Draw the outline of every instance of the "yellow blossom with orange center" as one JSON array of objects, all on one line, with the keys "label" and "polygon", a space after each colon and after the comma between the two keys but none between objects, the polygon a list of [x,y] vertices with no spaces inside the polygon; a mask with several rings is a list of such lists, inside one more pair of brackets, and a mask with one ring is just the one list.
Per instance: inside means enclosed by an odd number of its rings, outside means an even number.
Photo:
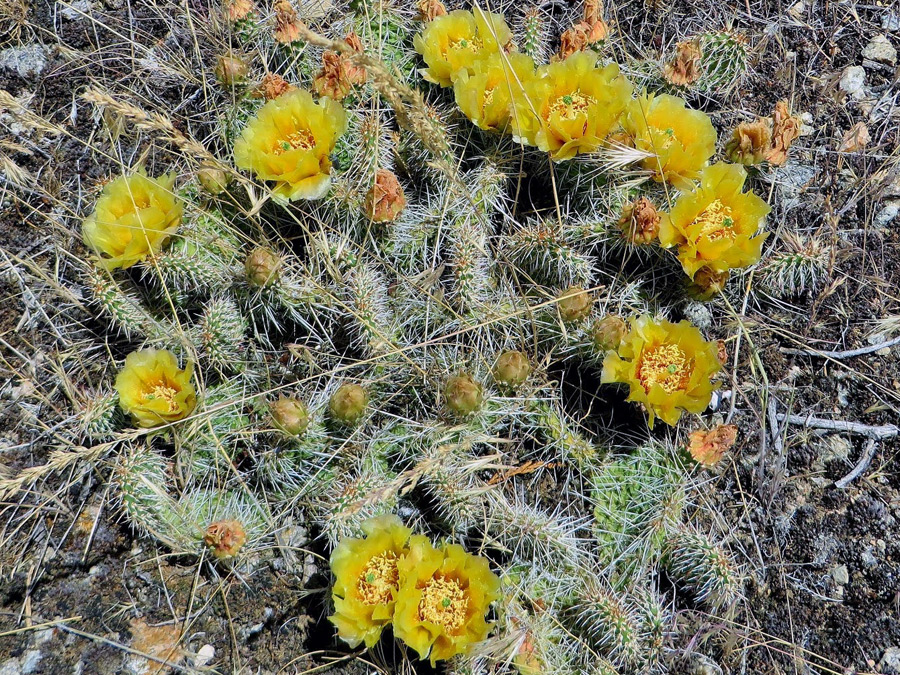
[{"label": "yellow blossom with orange center", "polygon": [[361,526],[367,537],[363,539],[350,538],[342,540],[336,547],[331,556],[331,570],[335,577],[333,596],[335,613],[328,618],[337,627],[339,636],[353,648],[363,642],[369,648],[378,642],[383,628],[392,621],[400,579],[399,566],[407,554],[410,532],[396,516],[382,516],[367,521]]},{"label": "yellow blossom with orange center", "polygon": [[474,11],[458,10],[436,17],[427,24],[421,33],[415,35],[413,43],[415,49],[422,57],[428,67],[420,71],[426,80],[446,87],[452,86],[460,72],[464,70],[472,71],[477,60],[506,48],[513,34],[501,15],[483,11],[476,7]]},{"label": "yellow blossom with orange center", "polygon": [[175,173],[168,174],[155,178],[149,178],[142,169],[132,174],[121,176],[105,185],[92,214],[83,222],[82,233],[85,244],[99,256],[99,263],[108,270],[127,268],[159,252],[181,223],[183,214],[183,205],[174,193]]},{"label": "yellow blossom with orange center", "polygon": [[428,658],[432,664],[468,652],[472,645],[485,639],[492,625],[484,619],[491,603],[499,597],[500,579],[491,571],[487,559],[467,553],[460,545],[446,545],[440,549],[435,549],[425,536],[414,536],[410,538],[409,552],[399,563],[401,586],[397,594],[397,602],[394,617],[394,634],[417,652],[422,659]]},{"label": "yellow blossom with orange center", "polygon": [[610,64],[601,68],[596,68],[597,54],[590,52],[577,52],[562,62],[548,64],[538,69],[536,75],[525,86],[526,96],[516,101],[517,108],[513,120],[513,132],[521,141],[547,151],[555,161],[570,159],[577,154],[597,151],[618,122],[629,101],[632,91],[631,84],[620,73],[617,64]]},{"label": "yellow blossom with orange center", "polygon": [[669,213],[662,215],[659,233],[660,243],[666,247],[677,247],[678,257],[684,270],[692,280],[702,267],[720,273],[736,268],[746,267],[758,261],[766,234],[757,234],[770,208],[761,198],[751,192],[742,192],[747,173],[741,165],[718,163],[701,171],[699,186],[679,196]]},{"label": "yellow blossom with orange center", "polygon": [[139,427],[150,428],[170,423],[184,418],[191,414],[196,404],[196,394],[192,381],[192,365],[183,370],[179,368],[174,354],[167,350],[145,349],[129,354],[115,381],[115,388],[119,396],[120,407],[134,418]]},{"label": "yellow blossom with orange center", "polygon": [[605,383],[622,383],[630,385],[628,400],[644,405],[649,415],[649,424],[652,428],[657,417],[670,425],[676,424],[683,411],[699,413],[706,409],[716,386],[710,378],[721,368],[716,343],[705,341],[697,329],[685,320],[676,324],[665,320],[655,320],[645,315],[631,320],[630,329],[615,351],[605,356],[601,380]]},{"label": "yellow blossom with orange center", "polygon": [[315,102],[309,92],[301,89],[293,89],[266,103],[248,123],[234,147],[235,162],[238,167],[252,171],[260,180],[275,181],[274,196],[289,200],[322,198],[328,190],[330,185],[331,162],[329,158],[336,141],[347,127],[346,113],[340,104],[328,98]]},{"label": "yellow blossom with orange center", "polygon": [[629,142],[636,148],[650,155],[641,161],[642,167],[653,174],[653,179],[659,182],[667,182],[679,188],[688,187],[715,152],[716,132],[708,116],[701,111],[688,109],[684,100],[675,96],[646,94],[631,101],[625,114],[622,118],[622,125]]}]

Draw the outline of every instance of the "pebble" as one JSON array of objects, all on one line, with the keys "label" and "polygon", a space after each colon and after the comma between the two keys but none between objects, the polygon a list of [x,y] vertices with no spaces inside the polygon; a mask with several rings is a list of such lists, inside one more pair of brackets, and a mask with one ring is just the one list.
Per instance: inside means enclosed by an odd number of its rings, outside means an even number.
[{"label": "pebble", "polygon": [[874,225],[879,228],[883,228],[890,224],[900,213],[900,201],[892,201],[887,203],[886,203],[882,209],[878,211],[873,220]]},{"label": "pebble", "polygon": [[833,568],[831,574],[836,584],[843,586],[849,583],[849,572],[846,565],[840,565]]},{"label": "pebble", "polygon": [[722,675],[723,672],[720,666],[707,656],[695,653],[690,656],[691,660],[686,672],[690,675]]},{"label": "pebble", "polygon": [[889,31],[900,31],[900,14],[893,12],[886,12],[882,18],[882,29]]},{"label": "pebble", "polygon": [[886,649],[878,665],[880,673],[895,673],[900,672],[900,647],[893,646]]},{"label": "pebble", "polygon": [[213,646],[209,644],[206,644],[201,647],[193,659],[193,666],[196,668],[203,668],[212,661],[215,655],[215,650]]},{"label": "pebble", "polygon": [[865,87],[866,73],[864,67],[855,65],[846,67],[842,72],[839,84],[840,89],[848,94],[852,98],[859,100],[865,97]]},{"label": "pebble", "polygon": [[712,312],[704,303],[698,302],[689,302],[684,308],[684,316],[694,325],[702,330],[708,330],[712,324]]},{"label": "pebble", "polygon": [[22,671],[18,659],[12,658],[0,664],[0,675],[20,675]]},{"label": "pebble", "polygon": [[8,48],[0,51],[0,69],[16,73],[20,78],[26,79],[38,76],[43,72],[47,65],[47,52],[42,45],[35,44],[24,46]]},{"label": "pebble", "polygon": [[861,53],[863,57],[870,60],[891,65],[895,65],[897,61],[897,50],[886,36],[882,35],[876,35],[866,46]]},{"label": "pebble", "polygon": [[71,0],[68,2],[58,2],[59,13],[65,20],[75,21],[87,18],[90,14],[92,9],[90,0]]}]

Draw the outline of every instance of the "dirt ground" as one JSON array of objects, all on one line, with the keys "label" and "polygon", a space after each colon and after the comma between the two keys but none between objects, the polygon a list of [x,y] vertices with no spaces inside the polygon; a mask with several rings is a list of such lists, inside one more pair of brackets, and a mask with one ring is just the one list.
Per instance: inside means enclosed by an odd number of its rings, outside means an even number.
[{"label": "dirt ground", "polygon": [[[738,673],[900,673],[900,475],[893,460],[900,447],[896,437],[876,442],[872,463],[846,487],[836,486],[867,450],[867,436],[773,423],[769,411],[877,425],[898,424],[900,397],[900,345],[849,358],[798,354],[797,350],[851,350],[893,338],[900,325],[878,337],[877,321],[900,315],[900,219],[898,62],[871,58],[871,41],[879,36],[900,48],[900,10],[887,2],[858,3],[815,0],[798,2],[678,0],[654,8],[633,0],[607,4],[614,28],[645,50],[657,50],[695,28],[727,25],[745,34],[754,51],[750,75],[715,122],[722,129],[749,115],[769,114],[777,100],[788,99],[807,124],[793,165],[772,175],[771,188],[783,205],[770,216],[771,228],[812,237],[830,252],[828,274],[820,288],[780,303],[743,307],[745,333],[733,390],[743,441],[711,485],[710,494],[730,523],[747,572],[744,612],[735,624],[693,638],[719,655],[723,670]],[[268,562],[241,579],[216,580],[136,537],[111,508],[96,512],[105,488],[101,471],[79,475],[74,470],[56,508],[21,529],[15,504],[3,504],[5,525],[0,552],[0,673],[139,673],[122,648],[151,627],[166,628],[174,607],[192,608],[187,662],[198,666],[207,644],[223,672],[328,672],[331,658],[342,672],[367,672],[366,662],[336,650],[330,636],[318,631],[327,581],[312,561],[307,580],[300,580]],[[77,95],[96,80],[120,81],[151,98],[190,111],[198,84],[153,71],[152,54],[172,40],[184,40],[154,9],[121,0],[36,1],[27,6],[4,0],[12,16],[0,28],[9,30],[3,49],[42,44],[36,66],[18,73],[0,56],[0,87],[64,130],[62,134],[35,132],[27,143],[11,135],[1,150],[62,201],[111,171],[109,159],[86,152],[85,140],[98,134],[99,121]],[[52,236],[47,220],[60,217],[60,205],[2,182],[0,190],[0,400],[0,476],[46,461],[53,446],[52,430],[37,438],[24,431],[22,399],[23,372],[36,381],[44,368],[48,328],[15,278],[14,259],[53,265]],[[863,152],[837,152],[846,133],[859,122],[865,125],[871,140]],[[134,43],[146,50],[146,72],[125,72]],[[865,82],[854,90],[846,69],[860,66]],[[760,368],[767,382],[768,405],[760,405]],[[202,17],[209,8],[192,0],[189,4]],[[17,541],[33,544],[24,559]],[[11,128],[0,107],[1,128]]]}]

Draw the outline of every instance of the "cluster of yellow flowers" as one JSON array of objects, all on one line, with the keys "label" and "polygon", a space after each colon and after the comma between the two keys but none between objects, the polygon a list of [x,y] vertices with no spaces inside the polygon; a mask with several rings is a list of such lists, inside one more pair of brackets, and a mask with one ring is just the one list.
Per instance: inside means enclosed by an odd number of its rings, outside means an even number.
[{"label": "cluster of yellow flowers", "polygon": [[500,582],[484,558],[467,553],[461,546],[450,544],[436,549],[424,535],[415,535],[395,516],[382,516],[365,522],[362,527],[366,537],[344,539],[336,547],[331,557],[331,568],[335,578],[333,593],[335,612],[329,619],[337,627],[338,635],[353,648],[363,642],[367,647],[375,646],[387,624],[393,626],[394,635],[416,651],[422,659],[428,658],[432,664],[467,652],[471,645],[486,638],[491,626],[484,618],[491,603],[499,597]]},{"label": "cluster of yellow flowers", "polygon": [[705,340],[698,329],[685,320],[676,324],[665,320],[655,320],[648,315],[631,319],[630,329],[617,346],[604,360],[601,380],[605,383],[622,383],[630,385],[628,400],[644,405],[649,415],[649,424],[652,428],[657,417],[667,424],[675,426],[683,411],[701,413],[709,406],[712,393],[718,386],[710,379],[721,369],[717,344]]}]

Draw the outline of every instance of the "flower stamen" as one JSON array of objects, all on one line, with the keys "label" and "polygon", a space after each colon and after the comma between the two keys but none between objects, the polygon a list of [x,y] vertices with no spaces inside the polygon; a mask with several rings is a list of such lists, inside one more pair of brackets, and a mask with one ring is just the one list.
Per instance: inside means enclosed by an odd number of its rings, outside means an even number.
[{"label": "flower stamen", "polygon": [[168,404],[170,412],[177,410],[178,405],[176,400],[177,390],[164,384],[158,384],[150,391],[144,394],[144,398],[149,401],[160,399],[164,400]]},{"label": "flower stamen", "polygon": [[664,344],[646,351],[642,355],[637,370],[637,377],[644,389],[649,393],[653,386],[658,384],[669,394],[685,389],[690,378],[690,360],[684,352],[675,344]]},{"label": "flower stamen", "polygon": [[399,576],[397,564],[397,555],[392,551],[387,551],[382,554],[371,558],[364,568],[357,584],[357,589],[362,603],[366,605],[375,605],[387,603],[392,599],[392,595],[399,585]]},{"label": "flower stamen", "polygon": [[419,619],[441,626],[451,634],[465,624],[468,607],[468,599],[463,589],[457,580],[436,575],[424,585],[422,596],[418,606]]},{"label": "flower stamen", "polygon": [[278,142],[274,151],[277,156],[293,149],[297,149],[310,150],[316,146],[315,138],[309,130],[301,129],[290,134],[285,138]]},{"label": "flower stamen", "polygon": [[574,92],[557,97],[551,104],[549,109],[551,114],[555,112],[563,119],[568,120],[574,119],[580,114],[586,114],[587,109],[597,101],[594,98],[581,92],[579,89]]},{"label": "flower stamen", "polygon": [[716,199],[703,210],[691,224],[691,227],[700,226],[700,232],[699,237],[705,237],[711,241],[715,241],[724,238],[734,239],[736,233],[733,228],[734,224],[732,209]]}]

